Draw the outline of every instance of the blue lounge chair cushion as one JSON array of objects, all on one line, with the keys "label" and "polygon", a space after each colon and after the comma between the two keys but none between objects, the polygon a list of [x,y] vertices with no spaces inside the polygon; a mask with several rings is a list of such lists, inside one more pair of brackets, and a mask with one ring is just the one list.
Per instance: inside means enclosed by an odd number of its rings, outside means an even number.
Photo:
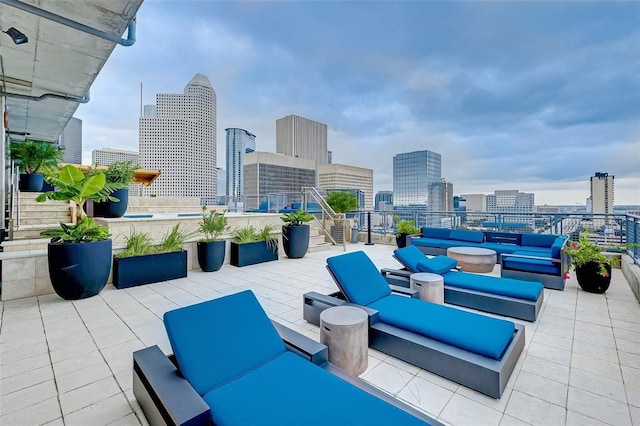
[{"label": "blue lounge chair cushion", "polygon": [[484,233],[480,231],[458,230],[451,230],[449,235],[449,239],[461,241],[464,241],[476,243],[482,243],[484,240]]},{"label": "blue lounge chair cushion", "polygon": [[391,293],[389,285],[365,253],[361,251],[357,251],[337,256],[331,257],[327,259],[327,265],[339,283],[350,283],[346,288],[342,288],[348,300],[354,303],[365,306]]},{"label": "blue lounge chair cushion", "polygon": [[423,227],[421,231],[423,238],[444,239],[449,239],[450,229],[444,228],[437,228]]},{"label": "blue lounge chair cushion", "polygon": [[442,274],[457,266],[457,260],[440,255],[429,259],[415,246],[410,245],[403,248],[394,250],[394,255],[410,272],[428,272],[438,274]]},{"label": "blue lounge chair cushion", "polygon": [[449,258],[445,256],[437,256],[432,259],[426,259],[418,263],[417,267],[419,272],[426,272],[441,275],[447,272],[456,267],[457,263],[456,259]]},{"label": "blue lounge chair cushion", "polygon": [[556,239],[556,235],[546,234],[541,234],[523,233],[521,237],[521,245],[524,246],[541,247],[550,248]]},{"label": "blue lounge chair cushion", "polygon": [[443,274],[444,284],[447,286],[476,291],[526,300],[537,301],[544,287],[541,283],[533,281],[526,281],[507,278],[503,278],[474,274],[470,274],[462,272],[451,271]]},{"label": "blue lounge chair cushion", "polygon": [[497,319],[441,305],[396,295],[391,295],[376,301],[368,306],[379,311],[379,320],[384,323],[398,327],[471,352],[497,360],[501,358],[512,338],[515,328],[512,322]]},{"label": "blue lounge chair cushion", "polygon": [[[545,260],[531,259],[525,258],[505,257],[503,263],[504,267],[508,269],[517,270],[527,272],[555,275],[560,275],[560,264]],[[521,251],[517,251],[512,254],[517,255],[539,257],[548,257],[548,255],[542,255],[538,252]]]},{"label": "blue lounge chair cushion", "polygon": [[340,425],[422,425],[421,421],[377,398],[353,386],[290,352],[287,352],[251,372],[206,394],[203,399],[211,406],[214,424],[225,425]]},{"label": "blue lounge chair cushion", "polygon": [[[240,376],[286,351],[285,345],[252,292],[247,290],[218,300],[213,300],[166,312],[164,316],[165,327],[180,370],[183,375],[200,395]],[[218,326],[232,323],[234,326]]]}]

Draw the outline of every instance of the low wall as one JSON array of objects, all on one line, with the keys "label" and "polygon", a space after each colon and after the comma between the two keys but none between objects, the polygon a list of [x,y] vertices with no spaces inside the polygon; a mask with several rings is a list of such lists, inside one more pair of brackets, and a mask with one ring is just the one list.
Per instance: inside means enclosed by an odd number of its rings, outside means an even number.
[{"label": "low wall", "polygon": [[633,259],[627,255],[623,255],[621,261],[621,269],[628,283],[638,302],[640,303],[640,266],[633,263]]}]

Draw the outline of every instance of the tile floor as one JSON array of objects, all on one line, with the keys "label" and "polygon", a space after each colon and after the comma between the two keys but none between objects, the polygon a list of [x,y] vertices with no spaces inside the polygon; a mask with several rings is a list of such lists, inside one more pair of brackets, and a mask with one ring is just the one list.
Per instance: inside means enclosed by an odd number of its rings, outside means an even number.
[{"label": "tile floor", "polygon": [[[157,343],[167,353],[170,349],[161,318],[164,311],[246,289],[253,290],[271,317],[315,339],[319,339],[318,328],[302,320],[302,294],[308,291],[330,292],[336,289],[324,266],[326,257],[341,253],[341,249],[308,254],[304,259],[289,259],[241,268],[225,265],[220,271],[212,273],[191,272],[187,278],[122,290],[108,286],[96,297],[70,303],[52,295],[0,303],[0,425],[47,425],[138,425],[147,423],[132,393],[132,351]],[[496,400],[371,349],[368,368],[360,377],[447,424],[456,425],[504,425],[521,424],[544,425],[588,425],[593,424],[640,425],[640,307],[619,270],[614,270],[612,285],[605,297],[580,291],[574,279],[570,280],[564,292],[546,290],[543,308],[537,323],[526,323],[526,345],[502,399]],[[349,245],[349,250],[364,249],[379,267],[397,267],[390,246]]]}]

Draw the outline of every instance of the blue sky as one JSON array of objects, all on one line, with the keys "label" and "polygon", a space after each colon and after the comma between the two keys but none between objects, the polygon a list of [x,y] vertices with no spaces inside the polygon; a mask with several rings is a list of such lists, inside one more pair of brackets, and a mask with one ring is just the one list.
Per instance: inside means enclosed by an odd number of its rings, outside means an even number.
[{"label": "blue sky", "polygon": [[117,46],[91,89],[91,102],[80,107],[75,115],[83,120],[84,163],[90,163],[91,150],[104,147],[137,150],[141,81],[144,104],[155,103],[155,93],[180,93],[196,72],[206,75],[217,93],[218,165],[224,167],[225,127],[241,127],[255,134],[258,151],[275,151],[275,120],[292,113],[325,123],[334,162],[374,169],[374,190],[392,190],[392,157],[398,153],[428,149],[442,154],[442,176],[454,184],[454,193],[491,193],[497,189],[515,189],[536,194],[536,204],[583,204],[589,193],[589,179],[597,170],[615,175],[615,204],[640,204],[640,2],[497,2],[393,1],[389,2],[291,1],[145,1],[137,14],[137,43],[131,47]]}]

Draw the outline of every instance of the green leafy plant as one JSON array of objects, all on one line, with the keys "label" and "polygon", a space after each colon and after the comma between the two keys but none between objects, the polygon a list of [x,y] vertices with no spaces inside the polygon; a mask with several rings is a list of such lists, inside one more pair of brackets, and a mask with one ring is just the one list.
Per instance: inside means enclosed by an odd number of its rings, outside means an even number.
[{"label": "green leafy plant", "polygon": [[132,230],[129,236],[125,236],[126,248],[115,256],[120,258],[165,253],[182,251],[185,241],[193,235],[192,233],[180,228],[180,224],[176,224],[170,231],[165,234],[159,243],[154,242],[148,233],[140,232]]},{"label": "green leafy plant", "polygon": [[352,211],[358,209],[358,202],[356,197],[353,193],[345,191],[333,191],[328,194],[326,198],[327,202],[333,210],[337,213],[343,213]]},{"label": "green leafy plant", "polygon": [[109,238],[111,235],[108,227],[96,224],[92,218],[86,217],[82,217],[77,223],[69,225],[62,223],[60,224],[60,228],[43,231],[39,234],[47,238],[51,238],[51,242],[72,243],[81,243],[99,241]]},{"label": "green leafy plant", "polygon": [[309,222],[315,219],[313,215],[299,208],[296,212],[285,213],[281,216],[281,220],[287,224],[291,226],[300,226],[307,222]]},{"label": "green leafy plant", "polygon": [[[569,259],[568,265],[564,275],[565,279],[569,278],[568,273],[573,269],[590,262],[596,262],[599,266],[599,274],[604,277],[609,276],[605,265],[617,266],[619,263],[619,258],[615,256],[610,257],[606,256],[602,253],[605,248],[595,244],[590,240],[591,231],[587,230],[580,234],[577,242],[575,241],[568,242],[564,250]],[[637,244],[624,244],[622,245],[613,245],[612,248],[619,249],[632,248],[637,246]]]},{"label": "green leafy plant", "polygon": [[105,172],[106,182],[111,183],[117,183],[127,185],[131,183],[134,178],[135,170],[139,168],[139,165],[135,164],[131,161],[120,161],[112,163],[108,166]]},{"label": "green leafy plant", "polygon": [[62,153],[56,146],[51,143],[31,140],[26,140],[22,142],[12,142],[10,145],[11,158],[19,161],[18,165],[21,172],[28,174],[33,174],[40,173],[44,167],[57,168],[57,164],[62,158]]},{"label": "green leafy plant", "polygon": [[184,230],[180,228],[180,224],[178,222],[169,232],[165,234],[160,243],[159,248],[159,253],[164,253],[181,251],[186,240],[194,234]]},{"label": "green leafy plant", "polygon": [[147,233],[135,231],[133,228],[129,236],[125,236],[126,246],[125,250],[118,254],[117,257],[121,258],[126,257],[138,256],[151,253],[156,250],[153,242],[149,234]]},{"label": "green leafy plant", "polygon": [[233,231],[233,242],[240,244],[250,243],[254,242],[265,241],[269,248],[274,251],[277,249],[277,243],[278,239],[274,232],[276,228],[272,225],[266,225],[258,231],[253,225],[248,225],[243,227],[238,228]]},{"label": "green leafy plant", "polygon": [[199,226],[199,231],[205,235],[205,238],[200,240],[202,242],[219,241],[221,240],[220,236],[228,229],[226,213],[219,213],[214,210],[209,211],[208,216],[206,213],[206,206],[202,206],[202,220]]},{"label": "green leafy plant", "polygon": [[420,230],[415,225],[414,219],[408,220],[401,219],[398,215],[394,215],[394,219],[396,222],[396,237],[398,238],[402,235],[410,235],[419,234]]}]

